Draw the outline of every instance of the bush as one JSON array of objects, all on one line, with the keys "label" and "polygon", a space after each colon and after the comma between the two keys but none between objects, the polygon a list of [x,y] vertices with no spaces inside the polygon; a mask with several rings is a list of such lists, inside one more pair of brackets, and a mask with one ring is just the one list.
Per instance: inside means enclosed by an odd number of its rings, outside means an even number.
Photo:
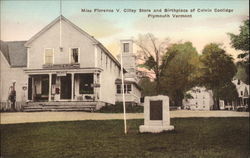
[{"label": "bush", "polygon": [[[114,105],[106,105],[102,107],[102,108],[97,111],[97,112],[106,113],[123,113],[123,103],[121,102],[119,102]],[[143,106],[133,105],[131,104],[133,103],[126,103],[126,112],[129,113],[142,113],[143,111]]]}]

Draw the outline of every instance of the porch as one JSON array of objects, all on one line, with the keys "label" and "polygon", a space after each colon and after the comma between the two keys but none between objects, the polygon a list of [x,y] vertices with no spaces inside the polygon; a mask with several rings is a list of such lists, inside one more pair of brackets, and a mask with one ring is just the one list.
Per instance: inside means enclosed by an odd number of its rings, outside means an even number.
[{"label": "porch", "polygon": [[100,72],[93,71],[75,72],[69,72],[65,70],[59,71],[54,71],[46,73],[45,71],[28,73],[28,82],[27,101],[30,102],[78,102],[76,101],[85,102],[95,102],[99,101],[100,96],[100,87],[99,80]]}]

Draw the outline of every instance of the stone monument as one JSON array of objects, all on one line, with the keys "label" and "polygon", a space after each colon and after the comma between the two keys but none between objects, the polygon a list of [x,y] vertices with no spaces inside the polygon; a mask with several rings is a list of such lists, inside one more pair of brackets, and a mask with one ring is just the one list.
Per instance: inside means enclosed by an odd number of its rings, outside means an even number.
[{"label": "stone monument", "polygon": [[156,96],[149,96],[145,97],[144,106],[144,125],[139,126],[139,130],[141,133],[146,132],[157,133],[165,131],[169,131],[174,129],[174,126],[171,126],[170,123],[169,101],[169,97],[167,96],[160,95]]}]

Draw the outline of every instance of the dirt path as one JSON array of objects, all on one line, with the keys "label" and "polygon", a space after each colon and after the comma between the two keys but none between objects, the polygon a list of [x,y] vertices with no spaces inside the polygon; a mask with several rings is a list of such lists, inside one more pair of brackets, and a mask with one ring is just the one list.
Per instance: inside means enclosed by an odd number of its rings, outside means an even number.
[{"label": "dirt path", "polygon": [[[7,124],[26,123],[39,122],[60,121],[64,121],[83,120],[100,120],[119,119],[123,119],[123,114],[115,114],[99,113],[77,112],[28,112],[30,113],[24,112],[18,112],[14,113],[0,113],[1,117],[1,121],[0,119],[1,124]],[[190,117],[249,117],[249,113],[247,112],[224,111],[191,111],[180,110],[176,111],[171,111],[170,114],[171,118]],[[128,120],[129,119],[142,119],[143,117],[143,113],[129,113],[126,115]]]}]

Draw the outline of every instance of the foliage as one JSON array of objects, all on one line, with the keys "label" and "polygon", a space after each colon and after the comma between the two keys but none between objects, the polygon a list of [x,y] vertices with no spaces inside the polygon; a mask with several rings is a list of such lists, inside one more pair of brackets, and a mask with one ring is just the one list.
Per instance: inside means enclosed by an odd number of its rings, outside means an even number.
[{"label": "foliage", "polygon": [[202,52],[202,56],[201,56],[200,60],[202,64],[202,77],[200,78],[201,82],[207,89],[211,89],[213,91],[214,103],[214,109],[219,109],[219,105],[218,102],[220,97],[222,97],[221,95],[221,91],[225,86],[230,84],[232,80],[236,73],[236,67],[231,56],[227,54],[226,53],[224,49],[220,48],[220,45],[215,43],[211,43],[211,44],[206,45]]},{"label": "foliage", "polygon": [[249,84],[249,68],[245,66],[247,65],[243,64],[245,63],[239,62],[236,64],[237,68],[237,72],[235,76],[235,78],[242,80],[243,82]]},{"label": "foliage", "polygon": [[[108,105],[104,106],[99,110],[96,112],[107,113],[123,113],[123,104],[122,102],[118,102],[114,105]],[[131,104],[133,103],[126,103],[126,113],[142,113],[143,111],[143,106],[133,105]]]},{"label": "foliage", "polygon": [[144,96],[150,96],[157,95],[156,88],[156,82],[152,81],[149,81],[151,80],[147,77],[145,78],[141,78],[139,82],[140,87],[142,88],[141,95]]},{"label": "foliage", "polygon": [[195,98],[189,93],[185,93],[184,96],[185,101],[186,100]]},{"label": "foliage", "polygon": [[167,66],[165,66],[165,68],[162,73],[161,79],[161,83],[163,91],[167,94],[174,103],[174,105],[179,106],[183,105],[182,104],[182,100],[184,97],[185,92],[191,88],[196,84],[197,76],[198,72],[199,58],[198,54],[195,48],[193,47],[191,42],[184,42],[186,43],[174,44],[168,48],[166,54],[175,54],[173,58],[169,61]]},{"label": "foliage", "polygon": [[229,82],[224,85],[225,86],[219,87],[218,92],[220,95],[220,99],[224,100],[231,101],[231,102],[236,100],[238,98],[238,94],[235,84],[231,83],[233,82]]},{"label": "foliage", "polygon": [[85,157],[108,158],[123,158],[127,157],[132,158],[191,158],[195,157],[204,158],[244,158],[249,157],[249,118],[173,118],[170,123],[175,126],[176,131],[156,134],[138,134],[139,125],[143,125],[143,120],[127,120],[128,134],[124,136],[123,129],[123,120],[93,120],[79,121],[38,123],[18,124],[1,125],[1,157],[6,158],[81,158]]},{"label": "foliage", "polygon": [[156,87],[156,91],[158,95],[160,92],[160,76],[161,70],[162,56],[165,52],[169,44],[169,40],[167,39],[160,41],[152,34],[149,33],[144,35],[139,35],[138,39],[136,42],[136,43],[139,48],[138,54],[137,57],[138,62],[143,63],[138,66],[143,67],[151,71],[155,74]]},{"label": "foliage", "polygon": [[[250,43],[249,36],[249,19],[243,21],[243,25],[240,26],[240,33],[237,35],[230,33],[227,34],[229,35],[231,40],[231,45],[237,50],[239,50],[244,51],[238,55],[238,58],[241,59],[238,63],[240,66],[241,64],[241,68],[244,68],[245,72],[246,79],[245,77],[244,82],[248,83],[249,85],[249,41]],[[241,78],[237,78],[242,80],[244,80]],[[239,77],[243,77],[241,76],[236,76]]]},{"label": "foliage", "polygon": [[243,20],[243,25],[240,26],[240,33],[237,35],[230,33],[227,34],[229,35],[231,40],[231,44],[236,50],[240,50],[244,51],[243,53],[239,54],[238,58],[244,58],[248,55],[249,51],[249,41],[250,43],[249,36],[249,21],[248,19],[244,21]]}]

